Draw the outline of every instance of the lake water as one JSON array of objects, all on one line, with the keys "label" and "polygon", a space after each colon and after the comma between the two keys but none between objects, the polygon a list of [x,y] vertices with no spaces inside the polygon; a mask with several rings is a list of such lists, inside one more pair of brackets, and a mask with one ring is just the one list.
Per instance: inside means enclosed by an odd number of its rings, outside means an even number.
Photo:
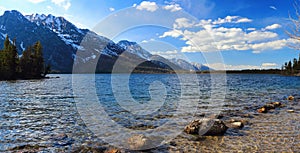
[{"label": "lake water", "polygon": [[[129,137],[135,134],[144,134],[156,140],[153,145],[164,144],[148,151],[155,152],[213,152],[217,151],[224,152],[240,151],[253,152],[266,152],[273,151],[300,152],[300,77],[292,77],[276,75],[220,74],[183,75],[165,74],[134,74],[129,76],[124,74],[111,75],[107,74],[99,74],[95,75],[51,75],[51,77],[60,77],[42,80],[22,80],[8,82],[4,81],[0,82],[0,152],[10,152],[32,150],[39,152],[75,152],[83,149],[90,148],[101,150],[112,145],[123,147]],[[219,114],[224,116],[221,120],[242,119],[248,122],[242,130],[230,129],[221,137],[201,137],[196,140],[181,132],[184,126],[193,119]],[[266,114],[259,114],[255,111],[264,104],[275,101],[282,102],[286,107],[276,109]],[[294,101],[285,100],[290,95],[295,97]],[[291,108],[295,113],[287,113]]]}]

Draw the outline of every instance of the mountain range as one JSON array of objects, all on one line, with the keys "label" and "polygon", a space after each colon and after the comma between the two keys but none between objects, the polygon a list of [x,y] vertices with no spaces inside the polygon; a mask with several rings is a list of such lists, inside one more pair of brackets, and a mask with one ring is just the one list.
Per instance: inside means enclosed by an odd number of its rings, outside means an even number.
[{"label": "mountain range", "polygon": [[125,40],[120,41],[116,43],[105,37],[99,35],[94,32],[87,29],[80,29],[73,24],[62,17],[56,17],[52,15],[36,14],[23,16],[19,11],[11,10],[13,11],[5,11],[3,15],[0,18],[0,47],[3,47],[3,43],[7,35],[11,38],[16,38],[16,45],[20,55],[29,46],[39,40],[43,46],[43,50],[45,62],[51,65],[52,69],[57,72],[71,73],[75,65],[77,73],[90,73],[97,72],[101,73],[120,72],[126,72],[130,70],[138,72],[170,72],[174,70],[185,71],[198,71],[209,70],[209,68],[198,63],[191,63],[181,59],[167,59],[161,56],[152,54],[141,47],[138,43]]}]

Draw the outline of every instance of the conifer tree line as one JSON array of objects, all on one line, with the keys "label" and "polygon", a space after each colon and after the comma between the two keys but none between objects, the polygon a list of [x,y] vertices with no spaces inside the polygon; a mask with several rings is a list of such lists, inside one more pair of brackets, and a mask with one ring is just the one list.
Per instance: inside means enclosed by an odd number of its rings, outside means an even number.
[{"label": "conifer tree line", "polygon": [[30,46],[24,51],[23,52],[21,56],[19,57],[16,45],[16,39],[15,39],[11,42],[8,36],[6,36],[6,38],[4,42],[4,46],[2,50],[0,50],[0,80],[5,80],[26,79],[35,79],[42,78],[46,76],[46,74],[50,72],[50,66],[45,66],[43,56],[43,49],[41,44],[38,40],[34,45]]},{"label": "conifer tree line", "polygon": [[299,58],[297,59],[295,58],[291,61],[285,63],[282,67],[283,73],[287,75],[292,75],[300,73],[300,55],[299,53]]}]

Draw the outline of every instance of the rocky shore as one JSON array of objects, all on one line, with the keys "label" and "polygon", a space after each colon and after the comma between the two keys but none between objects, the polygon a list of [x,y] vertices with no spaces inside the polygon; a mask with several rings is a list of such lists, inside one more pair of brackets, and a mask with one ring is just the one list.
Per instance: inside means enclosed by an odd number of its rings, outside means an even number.
[{"label": "rocky shore", "polygon": [[[262,106],[253,106],[245,107],[244,110],[223,112],[220,114],[211,115],[208,117],[200,117],[191,121],[183,130],[182,134],[170,142],[166,144],[150,150],[146,150],[146,152],[211,152],[218,151],[225,152],[229,149],[248,152],[260,152],[262,148],[261,145],[270,149],[275,142],[277,145],[272,147],[280,152],[283,151],[300,151],[300,133],[295,128],[299,129],[300,117],[300,97],[288,96],[286,99],[279,102],[268,102]],[[99,152],[110,153],[135,152],[141,152],[139,151],[132,151],[140,149],[152,141],[141,135],[136,135],[127,140],[132,150],[117,148],[104,143],[91,135],[86,141],[79,144],[75,142],[75,140],[71,135],[64,133],[51,136],[51,138],[55,143],[56,148],[53,152],[90,152],[95,153]],[[50,146],[28,145],[22,145],[11,149],[7,152],[42,152]],[[291,143],[291,147],[286,147],[287,143]],[[243,143],[249,144],[249,146],[245,145],[239,146]],[[242,113],[247,109],[248,114]],[[293,127],[288,127],[291,125],[296,125]],[[281,146],[280,144],[284,144],[285,146]],[[283,119],[286,123],[282,122]],[[292,124],[293,122],[297,124]]]}]

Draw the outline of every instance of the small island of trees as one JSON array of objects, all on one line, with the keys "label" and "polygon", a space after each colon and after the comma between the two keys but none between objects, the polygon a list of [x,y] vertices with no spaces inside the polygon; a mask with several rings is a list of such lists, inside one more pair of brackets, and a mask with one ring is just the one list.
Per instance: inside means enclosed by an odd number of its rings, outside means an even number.
[{"label": "small island of trees", "polygon": [[298,60],[295,58],[294,57],[293,61],[286,62],[282,67],[282,73],[285,75],[295,75],[299,76],[300,74],[300,54]]},{"label": "small island of trees", "polygon": [[12,42],[7,35],[6,38],[4,42],[4,46],[2,50],[0,50],[0,80],[7,80],[28,79],[40,79],[45,77],[50,71],[50,66],[45,66],[43,57],[43,53],[42,51],[43,49],[41,44],[38,40],[34,45],[30,46],[24,51],[20,57],[18,53],[16,45],[16,40],[15,38]]}]

